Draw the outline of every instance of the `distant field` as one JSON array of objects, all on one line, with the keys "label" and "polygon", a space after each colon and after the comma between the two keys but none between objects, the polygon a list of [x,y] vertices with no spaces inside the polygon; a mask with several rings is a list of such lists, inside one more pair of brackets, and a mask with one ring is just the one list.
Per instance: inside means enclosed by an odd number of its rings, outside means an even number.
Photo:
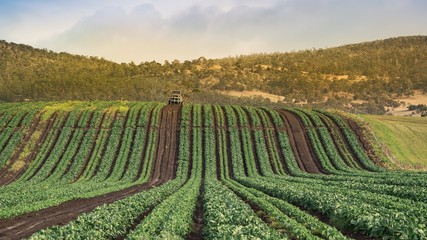
[{"label": "distant field", "polygon": [[376,136],[378,137],[380,141],[386,144],[389,149],[396,158],[397,162],[396,163],[405,166],[419,168],[417,167],[427,168],[427,118],[411,117],[388,116],[376,115],[364,115],[363,118],[370,123]]}]

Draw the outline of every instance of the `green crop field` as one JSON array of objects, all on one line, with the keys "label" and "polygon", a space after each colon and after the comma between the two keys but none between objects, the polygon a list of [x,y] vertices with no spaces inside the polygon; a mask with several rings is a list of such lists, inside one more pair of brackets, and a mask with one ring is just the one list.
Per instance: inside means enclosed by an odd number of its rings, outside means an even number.
[{"label": "green crop field", "polygon": [[370,115],[364,115],[361,117],[371,125],[374,132],[380,142],[384,143],[394,156],[395,158],[394,162],[398,165],[403,167],[407,166],[416,169],[422,168],[427,169],[427,118],[404,117],[392,116]]},{"label": "green crop field", "polygon": [[256,108],[227,105],[168,105],[152,102],[60,102],[56,103],[0,103],[0,239],[271,239],[427,239],[427,173],[403,171],[391,171],[383,168],[373,155],[369,145],[353,127],[352,121],[339,114],[317,110]]}]

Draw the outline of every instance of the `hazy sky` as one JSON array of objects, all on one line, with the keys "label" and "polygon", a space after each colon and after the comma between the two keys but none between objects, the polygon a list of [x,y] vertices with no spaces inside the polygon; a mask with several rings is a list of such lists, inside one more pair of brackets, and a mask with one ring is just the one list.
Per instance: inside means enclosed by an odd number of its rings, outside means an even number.
[{"label": "hazy sky", "polygon": [[144,61],[189,60],[204,56],[208,58],[216,58],[244,54],[295,51],[314,48],[323,48],[406,35],[427,35],[427,0],[422,0],[0,0],[0,39],[12,42],[28,44],[35,47],[90,56],[98,56],[119,62],[133,62],[138,63]]}]

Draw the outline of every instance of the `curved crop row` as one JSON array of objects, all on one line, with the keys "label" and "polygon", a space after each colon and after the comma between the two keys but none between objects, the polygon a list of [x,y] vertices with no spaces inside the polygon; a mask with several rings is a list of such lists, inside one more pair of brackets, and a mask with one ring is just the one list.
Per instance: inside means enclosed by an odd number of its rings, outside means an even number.
[{"label": "curved crop row", "polygon": [[[427,174],[402,171],[387,171],[375,165],[364,148],[365,144],[342,116],[323,111],[299,109],[273,109],[252,107],[187,104],[183,106],[135,102],[94,102],[90,103],[72,103],[42,104],[34,111],[27,110],[30,105],[24,104],[17,110],[10,106],[0,106],[0,163],[8,161],[13,154],[20,158],[20,151],[31,149],[34,154],[22,154],[32,157],[16,181],[0,188],[0,223],[21,215],[56,206],[75,199],[88,201],[95,196],[102,200],[92,205],[93,211],[82,214],[76,219],[63,226],[47,228],[34,234],[30,239],[59,239],[63,238],[84,239],[141,239],[148,238],[171,239],[192,239],[197,236],[207,239],[346,239],[354,237],[396,239],[426,239],[427,207]],[[26,148],[24,138],[30,139],[34,146]],[[27,137],[32,131],[42,136]],[[9,144],[20,148],[10,150]]]}]

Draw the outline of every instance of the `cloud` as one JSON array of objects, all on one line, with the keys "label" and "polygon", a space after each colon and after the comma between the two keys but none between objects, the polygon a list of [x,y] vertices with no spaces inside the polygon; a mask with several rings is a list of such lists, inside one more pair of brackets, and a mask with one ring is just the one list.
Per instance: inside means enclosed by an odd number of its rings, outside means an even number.
[{"label": "cloud", "polygon": [[[157,61],[194,59],[202,56],[214,58],[259,52],[273,52],[336,46],[343,44],[403,35],[427,34],[424,25],[427,21],[427,17],[424,13],[427,6],[426,1],[412,0],[345,0],[267,0],[263,1],[251,0],[219,0],[215,1],[199,0],[176,1],[172,0],[95,0],[89,1],[81,0],[69,1],[61,0],[35,1],[23,0],[20,9],[22,13],[13,15],[15,24],[10,22],[7,29],[0,29],[0,36],[13,36],[13,39],[31,39],[39,47],[85,55],[95,55],[121,62]],[[0,27],[5,26],[4,18],[0,15]],[[17,9],[16,5],[6,7]]]}]

